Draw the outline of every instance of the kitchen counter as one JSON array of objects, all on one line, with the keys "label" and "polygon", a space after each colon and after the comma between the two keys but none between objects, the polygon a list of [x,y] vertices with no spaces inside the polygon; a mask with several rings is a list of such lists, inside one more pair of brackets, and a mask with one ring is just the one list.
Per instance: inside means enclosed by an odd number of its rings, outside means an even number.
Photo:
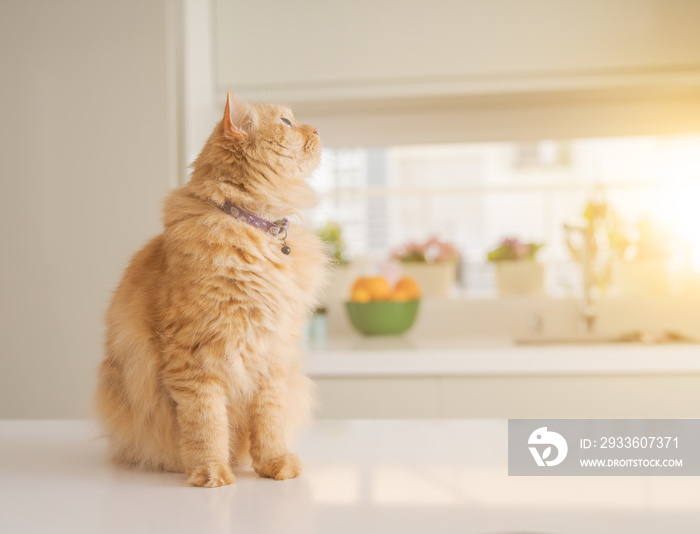
[{"label": "kitchen counter", "polygon": [[307,373],[313,377],[346,377],[490,375],[642,374],[665,373],[700,373],[700,344],[674,343],[654,345],[635,343],[614,343],[518,345],[509,341],[489,340],[479,341],[455,338],[430,338],[388,337],[364,338],[358,337],[330,338],[323,348],[307,351]]},{"label": "kitchen counter", "polygon": [[321,418],[593,418],[647,418],[700,417],[700,345],[679,343],[648,345],[637,343],[610,343],[519,345],[507,341],[462,339],[451,337],[410,337],[365,338],[355,337],[329,338],[325,347],[307,352],[307,371],[317,385]]},{"label": "kitchen counter", "polygon": [[106,440],[97,437],[94,427],[86,421],[0,421],[0,532],[7,533],[193,533],[365,533],[520,533],[598,534],[695,533],[700,522],[700,477],[507,477],[507,424],[505,420],[349,420],[345,421],[320,421],[302,436],[297,449],[307,465],[305,474],[298,479],[279,482],[259,478],[249,470],[237,471],[236,485],[215,489],[187,488],[182,474],[137,472],[112,465],[106,460]]}]

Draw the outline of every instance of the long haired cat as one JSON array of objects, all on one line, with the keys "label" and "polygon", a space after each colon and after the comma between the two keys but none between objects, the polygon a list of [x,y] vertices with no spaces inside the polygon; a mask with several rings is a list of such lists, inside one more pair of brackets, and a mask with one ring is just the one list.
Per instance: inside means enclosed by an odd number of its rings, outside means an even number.
[{"label": "long haired cat", "polygon": [[286,448],[290,433],[309,417],[312,404],[311,383],[303,374],[299,342],[303,323],[316,304],[315,296],[323,277],[326,258],[320,239],[297,223],[283,229],[280,222],[269,231],[261,220],[272,222],[315,204],[315,196],[305,180],[319,163],[321,146],[317,130],[296,120],[288,108],[275,105],[247,105],[236,101],[229,93],[223,120],[217,125],[195,162],[190,183],[172,192],[164,204],[164,230],[132,258],[107,312],[106,356],[100,368],[96,401],[98,412],[110,436],[113,459],[143,468],[184,472],[189,485],[215,487],[235,482],[231,466],[250,462],[259,475],[281,480],[300,475],[301,461]]}]

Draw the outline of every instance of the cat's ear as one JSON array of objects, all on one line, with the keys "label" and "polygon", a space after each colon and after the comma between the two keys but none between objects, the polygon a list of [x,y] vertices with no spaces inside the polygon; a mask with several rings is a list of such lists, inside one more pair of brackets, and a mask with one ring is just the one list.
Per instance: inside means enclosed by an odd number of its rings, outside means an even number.
[{"label": "cat's ear", "polygon": [[236,139],[240,140],[246,137],[247,134],[243,127],[244,115],[240,105],[236,101],[232,93],[227,93],[227,100],[224,115],[223,123],[224,133]]}]

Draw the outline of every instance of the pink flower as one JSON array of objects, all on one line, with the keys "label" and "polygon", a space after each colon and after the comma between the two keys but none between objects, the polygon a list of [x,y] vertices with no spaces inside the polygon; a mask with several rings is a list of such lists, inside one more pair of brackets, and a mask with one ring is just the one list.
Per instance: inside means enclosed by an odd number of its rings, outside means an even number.
[{"label": "pink flower", "polygon": [[434,263],[450,261],[459,257],[459,253],[455,247],[449,243],[440,241],[437,237],[433,236],[424,243],[417,243],[412,241],[400,247],[392,252],[391,257],[398,260],[408,262],[419,262]]}]

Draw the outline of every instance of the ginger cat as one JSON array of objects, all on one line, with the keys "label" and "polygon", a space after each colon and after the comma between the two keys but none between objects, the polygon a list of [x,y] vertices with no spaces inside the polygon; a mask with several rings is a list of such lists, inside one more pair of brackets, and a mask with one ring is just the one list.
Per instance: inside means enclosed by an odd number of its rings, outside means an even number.
[{"label": "ginger cat", "polygon": [[282,237],[235,216],[241,210],[272,222],[315,204],[315,196],[305,180],[320,162],[321,143],[316,129],[296,121],[288,108],[275,105],[248,105],[238,102],[229,93],[223,120],[217,125],[195,162],[190,183],[171,193],[164,204],[164,230],[133,257],[107,311],[106,356],[100,368],[96,401],[98,412],[110,436],[113,459],[143,468],[185,472],[188,485],[215,487],[235,482],[231,466],[250,463],[259,475],[281,480],[300,475],[302,462],[286,448],[290,432],[309,418],[312,405],[311,382],[303,373],[299,342],[304,321],[316,305],[315,296],[324,277],[326,258],[321,240],[298,223],[291,222],[285,244]]}]

